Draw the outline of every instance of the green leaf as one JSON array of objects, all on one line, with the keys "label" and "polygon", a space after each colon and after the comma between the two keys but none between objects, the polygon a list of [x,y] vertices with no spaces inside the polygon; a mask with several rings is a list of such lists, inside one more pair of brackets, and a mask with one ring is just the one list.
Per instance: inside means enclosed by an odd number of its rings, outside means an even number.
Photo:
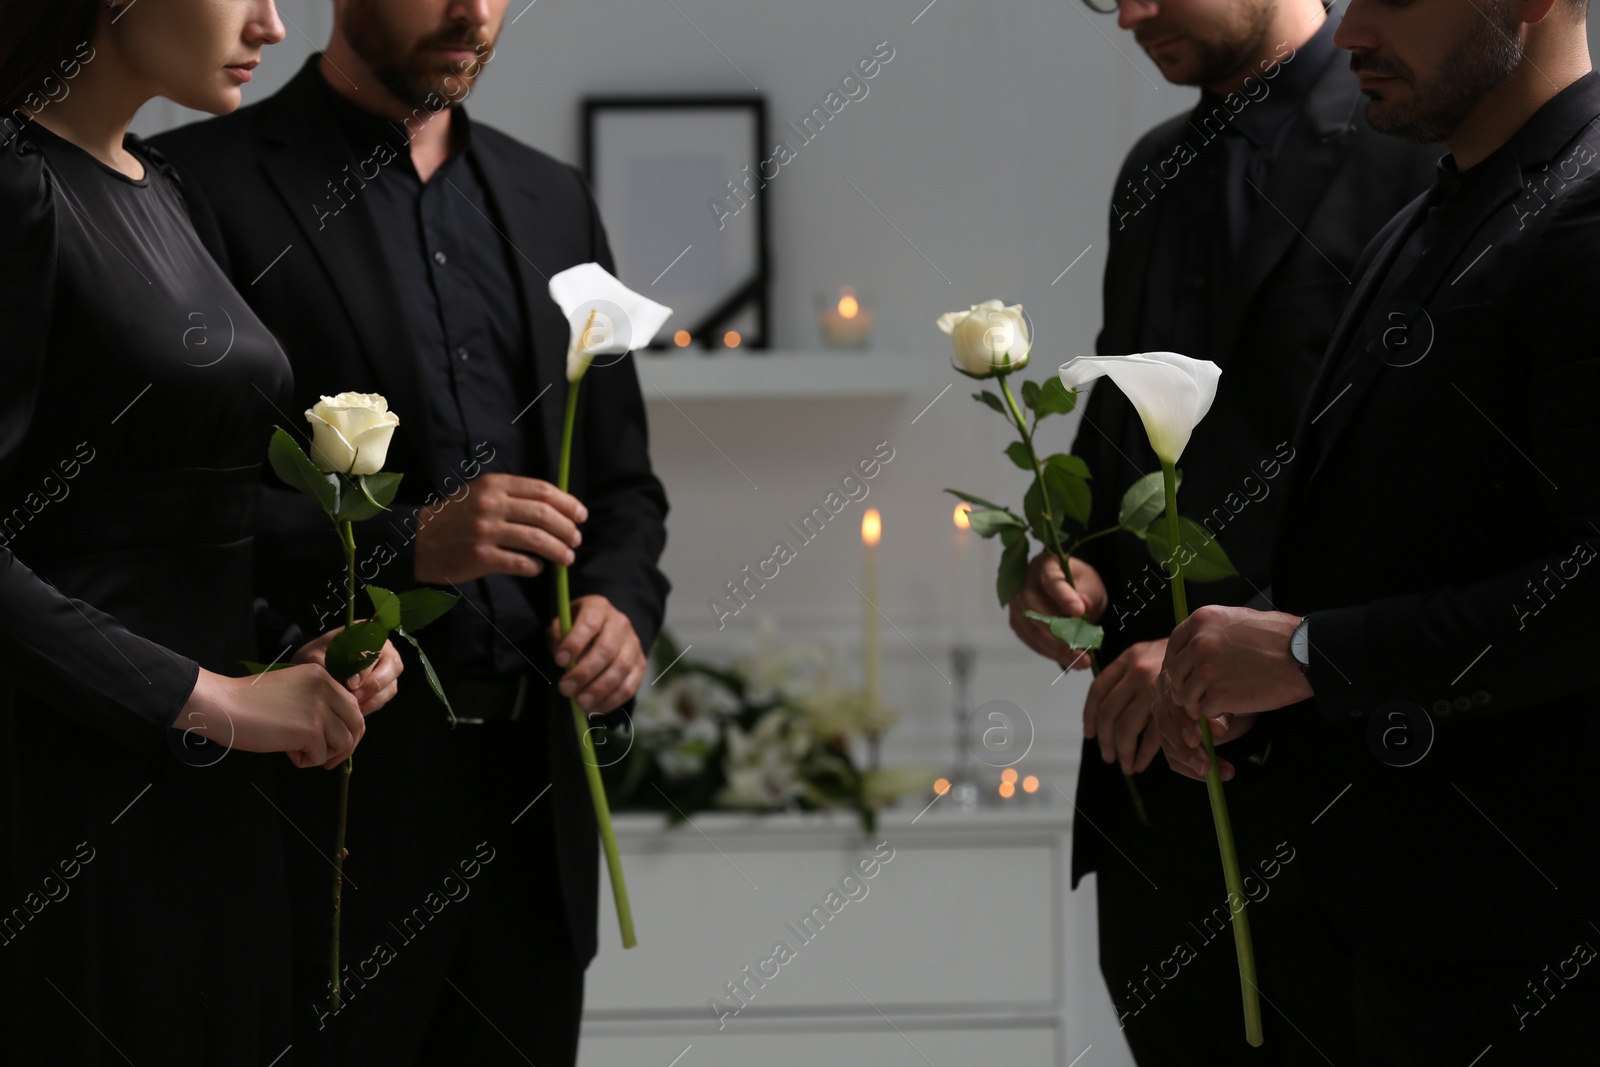
[{"label": "green leaf", "polygon": [[374,607],[372,617],[382,623],[387,629],[392,630],[401,625],[402,615],[402,603],[399,597],[388,590],[368,583],[365,587]]},{"label": "green leaf", "polygon": [[1090,475],[1087,465],[1078,457],[1067,454],[1055,454],[1046,459],[1044,474],[1046,484],[1059,506],[1058,516],[1072,519],[1080,527],[1087,526],[1092,506],[1092,493],[1088,483]]},{"label": "green leaf", "polygon": [[457,717],[440,683],[434,668],[417,639],[403,628],[394,631],[410,643],[416,651],[423,668],[428,684],[436,696],[446,707],[452,728],[457,725]]},{"label": "green leaf", "polygon": [[[1049,524],[1044,513],[1044,498],[1038,479],[1032,479],[1024,497],[1023,508],[1028,527],[1041,544],[1048,545],[1052,544]],[[1051,493],[1051,506],[1055,509],[1059,501]]]},{"label": "green leaf", "polygon": [[1021,386],[1022,399],[1026,408],[1037,413],[1041,391],[1039,385],[1032,381],[1024,381]]},{"label": "green leaf", "polygon": [[973,399],[985,404],[997,412],[1006,415],[1007,411],[1005,406],[999,396],[986,390],[972,394]]},{"label": "green leaf", "polygon": [[947,488],[944,491],[968,503],[993,510],[1007,510],[1003,506],[973,495],[967,494],[957,490]]},{"label": "green leaf", "polygon": [[384,510],[390,510],[389,506],[396,495],[403,476],[401,472],[382,471],[374,474],[358,476],[358,480],[368,498]]},{"label": "green leaf", "polygon": [[325,655],[326,669],[331,676],[341,682],[372,665],[376,660],[389,636],[389,629],[377,620],[367,619],[343,630],[328,645]]},{"label": "green leaf", "polygon": [[275,427],[269,446],[269,462],[274,471],[285,484],[300,491],[315,501],[332,517],[338,512],[340,494],[337,476],[318,469],[291,435],[280,427]]},{"label": "green leaf", "polygon": [[[1119,510],[1119,524],[1141,536],[1151,524],[1165,509],[1163,471],[1157,470],[1142,477],[1130,486],[1123,496]],[[1182,472],[1178,470],[1176,477],[1177,486],[1181,488]]]},{"label": "green leaf", "polygon": [[998,571],[996,589],[1001,606],[1005,606],[1021,592],[1026,579],[1028,564],[1028,539],[1018,531],[1018,535],[1007,540]]},{"label": "green leaf", "polygon": [[1085,480],[1090,480],[1092,475],[1087,463],[1079,457],[1068,453],[1056,453],[1046,458],[1044,462],[1049,466],[1057,467],[1074,477]]},{"label": "green leaf", "polygon": [[1020,518],[1003,509],[974,509],[968,513],[967,517],[971,527],[978,536],[986,538],[994,535],[1006,527],[1020,527],[1024,525]]},{"label": "green leaf", "polygon": [[456,595],[430,588],[422,587],[402,592],[398,598],[402,612],[400,626],[410,633],[418,632],[453,608],[460,598]]},{"label": "green leaf", "polygon": [[288,662],[276,662],[270,665],[248,660],[241,661],[249,673],[253,675],[275,670],[286,669],[296,664]]},{"label": "green leaf", "polygon": [[1040,390],[1040,395],[1036,411],[1040,419],[1053,414],[1065,414],[1071,412],[1075,407],[1077,399],[1077,391],[1067,389],[1058,377],[1052,376],[1044,382]]},{"label": "green leaf", "polygon": [[[398,487],[401,475],[393,472],[380,472],[373,475],[357,476],[353,478],[342,475],[338,476],[341,483],[340,506],[335,518],[341,521],[363,521],[377,516],[380,512],[390,510],[386,505],[387,501],[392,500]],[[374,497],[374,490],[383,496]]]},{"label": "green leaf", "polygon": [[1020,468],[1031,473],[1035,470],[1029,458],[1026,446],[1020,441],[1014,441],[1006,447],[1005,454]]},{"label": "green leaf", "polygon": [[1103,641],[1104,632],[1103,628],[1078,617],[1049,616],[1028,610],[1025,614],[1030,618],[1046,623],[1054,636],[1076,650],[1091,650],[1098,649]]},{"label": "green leaf", "polygon": [[[1185,563],[1181,551],[1176,556],[1169,540],[1167,524],[1163,521],[1153,523],[1146,529],[1146,544],[1153,558],[1159,564],[1165,564],[1170,558],[1172,566],[1180,568],[1186,580],[1201,582],[1215,581],[1238,574],[1220,544],[1199,524],[1183,516],[1178,517],[1180,549],[1186,549],[1190,556]],[[1169,572],[1171,568],[1163,567],[1164,572]]]}]

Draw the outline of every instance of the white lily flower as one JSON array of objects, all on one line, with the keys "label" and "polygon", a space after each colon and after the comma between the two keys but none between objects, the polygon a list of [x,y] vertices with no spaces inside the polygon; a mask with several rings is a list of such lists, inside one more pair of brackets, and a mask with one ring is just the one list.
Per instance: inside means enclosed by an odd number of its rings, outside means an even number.
[{"label": "white lily flower", "polygon": [[991,299],[962,312],[951,312],[941,315],[937,321],[938,328],[951,337],[954,350],[953,363],[956,369],[972,377],[984,378],[1021,369],[1028,364],[1031,348],[1031,336],[1020,304],[1008,306],[998,299]]},{"label": "white lily flower", "polygon": [[1157,458],[1174,465],[1190,440],[1194,428],[1207,413],[1215,397],[1221,370],[1215,363],[1170,352],[1153,352],[1116,356],[1080,356],[1060,366],[1060,381],[1071,391],[1100,376],[1108,376],[1123,392],[1140,415]]},{"label": "white lily flower", "polygon": [[672,313],[671,309],[632,291],[597,263],[587,262],[564,270],[549,278],[548,288],[551,297],[561,308],[569,324],[570,336],[567,357],[567,380],[573,384],[580,380],[599,355],[620,355],[648,346]]}]

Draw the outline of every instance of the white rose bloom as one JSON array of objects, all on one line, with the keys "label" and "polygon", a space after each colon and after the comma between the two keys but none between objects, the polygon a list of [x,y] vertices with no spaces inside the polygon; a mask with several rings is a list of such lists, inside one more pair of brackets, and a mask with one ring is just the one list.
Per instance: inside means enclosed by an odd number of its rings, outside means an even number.
[{"label": "white rose bloom", "polygon": [[1031,348],[1031,336],[1020,304],[1007,306],[997,299],[991,299],[962,312],[952,312],[941,315],[937,321],[938,328],[951,337],[954,350],[953,364],[957,370],[976,378],[991,377],[998,373],[1019,370],[1028,364]]},{"label": "white rose bloom", "polygon": [[374,474],[382,471],[393,432],[399,423],[398,415],[389,411],[386,399],[380,394],[342,392],[335,397],[324,396],[304,415],[314,428],[310,459],[322,471],[357,475]]}]

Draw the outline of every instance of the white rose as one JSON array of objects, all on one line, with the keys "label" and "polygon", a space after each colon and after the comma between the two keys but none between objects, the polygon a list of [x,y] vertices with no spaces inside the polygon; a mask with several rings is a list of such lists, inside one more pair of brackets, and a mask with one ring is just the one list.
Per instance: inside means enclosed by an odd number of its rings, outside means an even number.
[{"label": "white rose", "polygon": [[1196,424],[1206,415],[1215,397],[1221,372],[1215,363],[1169,352],[1153,352],[1116,356],[1079,356],[1060,366],[1060,380],[1070,391],[1104,374],[1123,391],[1140,416],[1154,451],[1163,462],[1175,464],[1189,441]]},{"label": "white rose", "polygon": [[957,370],[976,378],[991,377],[998,373],[1019,370],[1027,365],[1031,349],[1029,329],[1020,304],[1007,306],[997,299],[991,299],[962,312],[952,312],[939,316],[937,326],[951,337],[954,349],[954,365]]},{"label": "white rose", "polygon": [[388,410],[386,398],[379,394],[344,392],[332,397],[324,396],[304,414],[314,429],[310,458],[321,471],[356,475],[375,474],[382,470],[392,435],[399,422],[398,416]]}]

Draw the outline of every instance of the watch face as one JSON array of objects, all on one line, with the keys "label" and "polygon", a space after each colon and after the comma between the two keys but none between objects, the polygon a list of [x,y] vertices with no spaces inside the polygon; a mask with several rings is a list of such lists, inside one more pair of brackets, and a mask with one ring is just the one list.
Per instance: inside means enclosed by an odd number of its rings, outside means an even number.
[{"label": "watch face", "polygon": [[1303,619],[1297,626],[1292,635],[1290,645],[1291,653],[1295,660],[1303,666],[1309,666],[1309,652],[1308,619]]}]

